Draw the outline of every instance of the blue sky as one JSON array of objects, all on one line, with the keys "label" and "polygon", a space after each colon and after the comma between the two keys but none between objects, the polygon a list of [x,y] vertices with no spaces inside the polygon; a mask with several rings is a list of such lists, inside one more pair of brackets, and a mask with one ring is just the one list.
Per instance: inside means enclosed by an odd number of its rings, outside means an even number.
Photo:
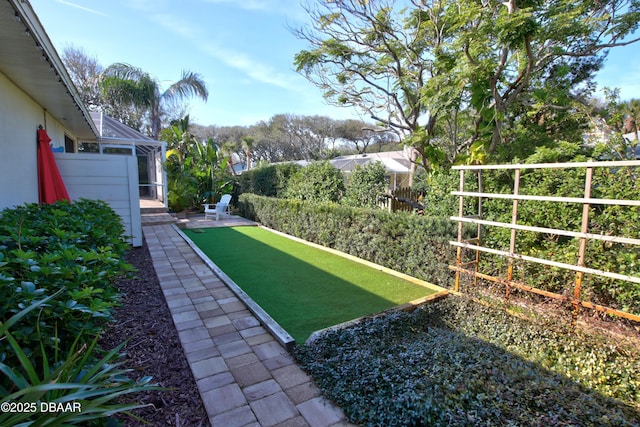
[{"label": "blue sky", "polygon": [[[208,102],[191,100],[191,122],[207,125],[229,126],[236,125],[251,125],[281,113],[308,115],[325,115],[336,119],[363,118],[355,110],[330,106],[324,101],[319,90],[294,71],[293,60],[295,54],[308,46],[290,33],[286,26],[298,27],[306,21],[307,15],[298,0],[31,0],[31,4],[60,55],[66,47],[82,48],[90,57],[94,57],[105,67],[115,62],[125,62],[147,71],[161,82],[171,83],[179,79],[184,69],[199,73],[206,81],[210,94]],[[599,86],[620,87],[622,99],[640,98],[640,42],[628,47],[613,49],[603,70],[598,75]]]}]

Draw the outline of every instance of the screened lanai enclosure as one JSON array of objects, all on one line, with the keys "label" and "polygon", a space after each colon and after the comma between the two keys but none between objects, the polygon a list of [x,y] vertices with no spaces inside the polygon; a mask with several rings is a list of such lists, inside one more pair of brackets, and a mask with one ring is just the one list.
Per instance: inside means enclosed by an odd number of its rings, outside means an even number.
[{"label": "screened lanai enclosure", "polygon": [[100,112],[91,112],[91,117],[100,133],[101,137],[99,141],[78,142],[78,152],[91,153],[128,155],[137,157],[139,194],[142,207],[167,207],[166,175],[163,164],[166,151],[166,143],[154,140],[108,116]]}]

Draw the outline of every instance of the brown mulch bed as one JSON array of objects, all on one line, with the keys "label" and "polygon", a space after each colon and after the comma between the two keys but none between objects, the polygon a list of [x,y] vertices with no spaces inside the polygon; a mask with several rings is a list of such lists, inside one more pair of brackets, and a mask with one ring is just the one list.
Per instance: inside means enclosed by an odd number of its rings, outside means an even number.
[{"label": "brown mulch bed", "polygon": [[132,370],[129,377],[136,380],[145,376],[153,376],[152,383],[168,389],[137,394],[133,398],[137,402],[151,405],[133,412],[138,416],[146,420],[148,424],[126,416],[120,419],[123,425],[132,427],[145,426],[209,426],[210,424],[194,379],[184,353],[168,307],[155,272],[146,244],[142,247],[131,249],[125,259],[138,270],[134,279],[118,281],[117,285],[121,293],[121,306],[114,311],[115,321],[109,326],[101,338],[100,345],[107,350],[126,340],[130,340],[123,349],[126,354],[126,361],[123,367]]}]

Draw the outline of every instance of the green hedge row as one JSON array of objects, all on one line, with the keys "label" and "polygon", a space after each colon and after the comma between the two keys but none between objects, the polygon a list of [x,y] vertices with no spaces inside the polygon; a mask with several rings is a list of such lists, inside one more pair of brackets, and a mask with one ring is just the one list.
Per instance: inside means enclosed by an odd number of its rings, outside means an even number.
[{"label": "green hedge row", "polygon": [[293,163],[283,163],[259,167],[242,173],[238,178],[241,193],[248,193],[271,197],[285,197],[290,178],[301,170],[303,166]]},{"label": "green hedge row", "polygon": [[[64,202],[48,205],[30,204],[0,211],[0,324],[6,323],[9,318],[34,303],[59,292],[56,297],[37,310],[32,310],[12,327],[12,334],[34,366],[43,366],[45,358],[52,365],[73,346],[91,342],[101,331],[117,302],[117,290],[112,282],[131,270],[131,266],[123,261],[123,255],[129,246],[123,238],[123,226],[120,218],[105,202],[80,200],[71,204]],[[11,345],[5,340],[0,345],[0,361],[9,366],[20,366]]]},{"label": "green hedge row", "polygon": [[452,275],[447,266],[455,262],[455,252],[448,242],[456,238],[456,225],[447,218],[432,218],[396,212],[392,213],[380,210],[362,209],[327,203],[323,204],[306,202],[295,200],[272,198],[245,193],[240,196],[239,203],[240,213],[245,217],[259,222],[266,226],[327,247],[333,248],[444,287],[450,287]]}]

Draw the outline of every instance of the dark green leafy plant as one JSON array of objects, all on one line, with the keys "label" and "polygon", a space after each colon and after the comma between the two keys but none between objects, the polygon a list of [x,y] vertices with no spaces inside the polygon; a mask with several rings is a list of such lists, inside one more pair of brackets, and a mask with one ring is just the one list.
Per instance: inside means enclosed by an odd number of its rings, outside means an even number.
[{"label": "dark green leafy plant", "polygon": [[221,155],[220,151],[211,137],[206,141],[200,142],[193,134],[189,133],[189,117],[188,115],[163,131],[162,139],[168,142],[169,149],[166,154],[169,208],[176,213],[188,209],[200,209],[203,203],[212,203],[218,200],[221,195],[232,191],[232,184],[225,170],[228,163],[228,158]]},{"label": "dark green leafy plant", "polygon": [[263,196],[272,197],[284,197],[284,196],[290,177],[300,170],[301,166],[295,163],[284,163],[279,164],[263,166],[243,172],[238,178],[240,185],[240,191],[244,193],[250,193]]},{"label": "dark green leafy plant", "polygon": [[[117,304],[117,291],[112,281],[131,273],[131,266],[123,261],[123,255],[129,246],[124,239],[121,219],[105,202],[80,200],[71,204],[64,202],[48,205],[29,204],[0,212],[0,323],[47,295],[58,294],[55,299],[27,313],[13,326],[12,335],[32,365],[40,369],[46,354],[48,364],[53,365],[56,354],[67,354],[73,345],[89,344],[100,332],[104,324],[110,320],[112,308]],[[20,362],[6,339],[0,342],[0,361],[10,366],[17,366]]]},{"label": "dark green leafy plant", "polygon": [[[549,169],[523,170],[521,175],[520,194],[545,196],[584,197],[585,168],[566,169]],[[577,232],[581,229],[582,205],[578,203],[556,203],[537,201],[520,201],[518,205],[518,224],[561,229]],[[640,313],[640,285],[586,274],[583,279],[581,295],[582,299],[637,314]],[[516,253],[576,265],[580,240],[559,235],[517,231]],[[587,246],[585,262],[588,267],[635,276],[640,276],[640,247],[618,243],[591,241]],[[440,170],[418,178],[419,187],[424,193],[425,215],[445,216],[457,215],[457,198],[449,195],[459,187],[459,176],[457,171]],[[636,237],[640,234],[640,210],[636,207],[604,205],[592,205],[589,214],[589,233],[613,236]],[[639,168],[622,167],[618,168],[594,168],[591,198],[636,200],[640,191]],[[572,294],[575,281],[575,272],[532,263],[515,262],[514,279],[529,286],[561,294]],[[586,161],[590,153],[576,143],[560,142],[551,147],[539,147],[523,161],[530,164]],[[483,190],[488,193],[511,193],[514,187],[514,172],[489,170],[482,173]],[[485,199],[483,201],[483,219],[511,223],[513,205],[511,200]],[[510,229],[483,226],[482,237],[484,246],[505,251],[509,251]],[[487,274],[504,277],[507,271],[507,259],[484,252],[481,256],[480,271]],[[465,175],[465,191],[474,191],[478,188],[475,174],[467,171]],[[476,198],[465,197],[465,215],[477,214]]]},{"label": "dark green leafy plant", "polygon": [[[5,322],[0,324],[0,340],[6,342],[14,357],[3,358],[0,362],[0,369],[3,379],[0,383],[0,403],[3,409],[0,413],[0,426],[11,426],[45,425],[49,426],[86,424],[98,420],[104,422],[106,417],[119,413],[123,413],[133,416],[130,411],[145,406],[133,403],[120,403],[119,399],[125,395],[159,388],[150,384],[151,378],[146,376],[137,382],[127,379],[126,374],[131,370],[121,369],[120,352],[124,343],[111,350],[102,356],[98,356],[96,346],[98,335],[88,344],[79,345],[79,340],[74,341],[64,359],[59,360],[57,346],[50,347],[48,342],[40,341],[42,362],[39,367],[33,364],[9,329],[18,324],[33,311],[41,310],[61,295],[62,289],[51,296],[37,300],[11,317]],[[18,360],[18,365],[7,365],[6,360]],[[51,359],[56,363],[49,365]]]},{"label": "dark green leafy plant", "polygon": [[[459,190],[459,171],[454,171],[447,168],[440,168],[427,173],[422,169],[418,169],[414,178],[413,190],[423,193],[422,203],[425,207],[424,212],[424,216],[437,217],[443,217],[457,216],[459,212],[458,197],[451,195],[451,192]],[[465,175],[465,191],[477,191],[478,187],[477,174],[467,172]],[[470,198],[465,198],[464,215],[472,215],[477,214],[477,202]]]},{"label": "dark green leafy plant", "polygon": [[344,410],[351,421],[363,426],[477,426],[481,425],[504,426],[577,425],[592,426],[635,426],[640,418],[640,354],[637,346],[614,340],[610,337],[578,331],[573,333],[558,323],[542,321],[536,323],[512,316],[501,310],[487,307],[461,297],[450,296],[444,300],[426,305],[411,313],[400,313],[371,319],[349,328],[327,333],[318,339],[297,349],[296,357],[313,376],[323,391]]},{"label": "dark green leafy plant", "polygon": [[[520,194],[566,197],[584,197],[586,168],[569,168],[565,169],[541,169],[522,171]],[[525,225],[580,231],[583,206],[578,203],[558,203],[535,201],[520,201],[518,208],[518,223]],[[620,309],[632,313],[640,314],[640,285],[586,274],[582,283],[581,299]],[[592,240],[587,245],[585,263],[587,267],[636,276],[640,275],[640,247],[616,243],[608,243]],[[579,240],[558,235],[518,231],[516,253],[575,265],[578,258]],[[625,237],[637,237],[640,232],[639,211],[637,207],[606,205],[591,205],[589,215],[589,233]],[[594,168],[591,198],[636,200],[640,191],[637,168]],[[575,281],[575,272],[531,263],[520,263],[515,270],[514,279],[530,286],[558,293],[572,294]],[[553,148],[539,148],[526,159],[526,163],[578,162],[588,160],[580,146],[564,142]],[[484,204],[484,215],[486,219],[509,223],[512,215],[512,203],[505,200],[487,200]],[[485,235],[485,243],[490,247],[506,251],[509,247],[509,229],[490,228]],[[485,192],[510,193],[514,184],[491,173],[487,174]],[[505,275],[506,264],[489,255],[483,255],[481,270],[496,275]]]}]

